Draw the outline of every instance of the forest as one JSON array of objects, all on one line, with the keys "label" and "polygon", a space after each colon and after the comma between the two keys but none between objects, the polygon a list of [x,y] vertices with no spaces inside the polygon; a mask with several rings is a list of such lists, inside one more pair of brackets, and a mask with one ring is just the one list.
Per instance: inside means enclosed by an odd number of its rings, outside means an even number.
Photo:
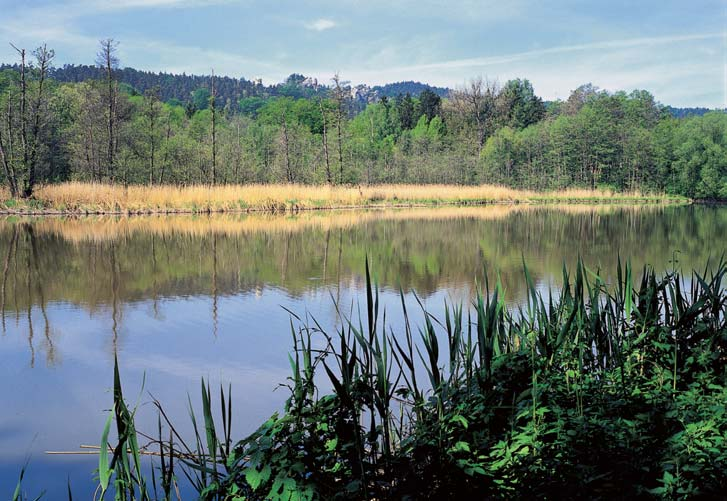
[{"label": "forest", "polygon": [[474,185],[487,183],[534,190],[558,190],[575,187],[674,194],[696,199],[727,199],[727,114],[722,111],[679,113],[657,101],[647,90],[608,92],[587,83],[573,90],[567,100],[544,102],[526,78],[503,82],[477,77],[450,91],[412,82],[383,87],[353,86],[338,75],[325,84],[296,73],[277,86],[265,86],[261,82],[210,75],[205,77],[148,73],[120,68],[117,43],[110,39],[101,41],[96,66],[53,67],[55,52],[43,45],[31,53],[18,48],[18,60],[0,70],[0,179],[13,197],[31,197],[37,185],[72,180],[130,185],[283,183],[352,185],[393,183]]}]

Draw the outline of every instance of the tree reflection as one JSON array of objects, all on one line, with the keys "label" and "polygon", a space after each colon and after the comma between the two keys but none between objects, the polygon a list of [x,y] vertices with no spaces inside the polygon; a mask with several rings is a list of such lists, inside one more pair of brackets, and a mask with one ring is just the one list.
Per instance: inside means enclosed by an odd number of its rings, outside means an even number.
[{"label": "tree reflection", "polygon": [[4,334],[9,316],[14,313],[17,323],[24,312],[32,360],[35,364],[36,311],[41,315],[48,364],[54,364],[57,356],[47,306],[49,302],[69,303],[93,311],[110,311],[111,346],[117,351],[125,304],[147,300],[155,318],[161,317],[159,297],[203,297],[210,301],[213,335],[218,333],[220,297],[241,294],[262,294],[266,287],[281,288],[295,298],[322,287],[331,291],[339,301],[345,289],[363,284],[364,259],[367,254],[382,289],[416,291],[423,299],[443,289],[466,301],[485,272],[498,273],[510,300],[517,301],[522,297],[522,261],[527,262],[534,280],[545,286],[554,278],[559,279],[563,263],[572,265],[580,254],[590,266],[602,268],[607,276],[619,254],[632,260],[635,270],[648,263],[663,269],[671,266],[674,251],[679,251],[682,269],[703,265],[709,255],[718,256],[727,249],[718,236],[727,234],[727,210],[702,207],[560,207],[496,207],[401,211],[319,213],[294,216],[240,216],[56,219],[7,219],[0,222],[2,280],[0,290],[0,314]]}]

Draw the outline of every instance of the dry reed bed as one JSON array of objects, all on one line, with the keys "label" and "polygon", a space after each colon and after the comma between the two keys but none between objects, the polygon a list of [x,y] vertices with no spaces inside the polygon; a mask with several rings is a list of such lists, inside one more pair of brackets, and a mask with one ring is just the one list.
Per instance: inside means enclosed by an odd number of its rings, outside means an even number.
[{"label": "dry reed bed", "polygon": [[521,202],[526,203],[567,201],[572,202],[655,201],[668,199],[662,196],[647,196],[640,193],[617,194],[607,190],[570,189],[556,192],[536,192],[491,185],[467,186],[443,185],[398,185],[346,186],[279,184],[224,185],[220,186],[197,185],[187,186],[129,186],[76,182],[39,186],[35,193],[35,200],[27,201],[10,200],[7,190],[0,191],[0,209],[4,212],[111,213],[248,211],[253,210],[276,211],[353,207],[373,207],[378,206]]},{"label": "dry reed bed", "polygon": [[[516,213],[538,210],[554,210],[571,214],[606,214],[621,209],[613,205],[587,205],[583,204],[551,206],[547,208],[526,204],[501,204],[477,207],[451,207],[404,209],[387,209],[356,211],[304,211],[295,215],[249,214],[242,215],[224,214],[195,216],[183,215],[168,217],[161,215],[152,215],[128,217],[120,216],[62,217],[39,218],[25,217],[13,220],[12,224],[25,221],[33,221],[36,234],[51,234],[78,244],[90,242],[97,243],[108,242],[130,237],[139,233],[151,234],[161,238],[176,235],[183,235],[194,238],[210,235],[231,236],[261,233],[291,233],[312,229],[322,231],[345,229],[358,225],[381,221],[418,220],[422,221],[472,219],[487,221],[502,220]],[[639,205],[627,209],[641,211],[653,209],[653,206]],[[0,225],[5,222],[0,218]]]}]

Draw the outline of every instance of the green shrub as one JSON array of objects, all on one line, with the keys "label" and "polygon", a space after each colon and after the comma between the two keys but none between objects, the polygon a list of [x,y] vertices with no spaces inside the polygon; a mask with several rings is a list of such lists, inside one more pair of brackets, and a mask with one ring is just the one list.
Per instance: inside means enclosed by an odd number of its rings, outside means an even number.
[{"label": "green shrub", "polygon": [[[328,332],[317,323],[293,328],[292,373],[287,383],[290,395],[281,414],[275,414],[254,433],[233,445],[229,433],[231,407],[221,391],[224,436],[218,439],[211,410],[210,390],[202,384],[205,433],[197,433],[196,447],[181,449],[171,439],[159,448],[170,457],[180,457],[202,499],[291,500],[340,499],[626,498],[720,497],[727,487],[727,412],[724,404],[727,400],[727,298],[723,283],[727,268],[721,261],[714,271],[685,278],[677,271],[657,276],[654,270],[644,269],[639,284],[633,284],[631,267],[619,264],[616,283],[612,286],[579,263],[572,278],[565,269],[560,294],[539,292],[525,269],[529,293],[527,303],[516,309],[506,307],[499,281],[491,291],[487,282],[468,312],[461,306],[445,305],[444,318],[437,319],[423,309],[417,338],[402,294],[405,327],[395,335],[379,310],[378,290],[367,273],[366,309],[357,320],[340,312],[339,330]],[[330,380],[332,393],[319,395],[320,377]],[[115,408],[125,409],[119,389]]]}]

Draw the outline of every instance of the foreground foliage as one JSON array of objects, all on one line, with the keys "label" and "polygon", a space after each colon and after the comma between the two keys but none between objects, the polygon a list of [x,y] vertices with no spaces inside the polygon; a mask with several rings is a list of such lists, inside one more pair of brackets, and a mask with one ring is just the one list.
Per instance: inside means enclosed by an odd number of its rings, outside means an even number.
[{"label": "foreground foliage", "polygon": [[[446,306],[443,319],[423,311],[423,321],[415,335],[403,297],[404,330],[394,334],[379,306],[378,291],[367,273],[366,310],[357,316],[339,310],[342,328],[330,333],[316,323],[295,329],[288,397],[283,414],[275,414],[252,435],[233,445],[229,433],[232,412],[229,395],[221,390],[222,438],[217,437],[209,388],[202,384],[204,428],[188,447],[171,426],[169,440],[158,439],[162,455],[161,482],[164,499],[171,499],[175,478],[171,461],[176,461],[197,488],[201,499],[447,499],[461,496],[530,498],[535,496],[584,497],[657,497],[718,496],[727,486],[727,419],[726,402],[727,296],[723,285],[727,267],[722,261],[714,269],[684,277],[676,270],[660,276],[645,268],[637,284],[630,266],[620,266],[612,284],[579,263],[573,277],[564,268],[562,290],[543,292],[525,271],[529,300],[515,308],[507,308],[499,282],[490,290],[487,283],[468,312],[461,306]],[[121,438],[109,466],[102,457],[99,472],[104,487],[114,474],[121,499],[148,499],[134,455],[133,415],[123,403],[117,372],[114,408]]]}]

